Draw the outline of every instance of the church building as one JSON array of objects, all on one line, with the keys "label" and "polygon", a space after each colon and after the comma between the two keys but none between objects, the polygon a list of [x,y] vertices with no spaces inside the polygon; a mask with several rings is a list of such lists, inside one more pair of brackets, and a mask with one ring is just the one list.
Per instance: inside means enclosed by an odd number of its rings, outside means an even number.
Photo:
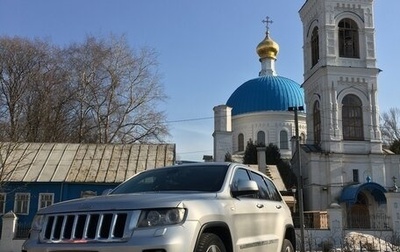
[{"label": "church building", "polygon": [[[303,29],[304,82],[300,85],[292,80],[278,75],[275,67],[279,46],[270,36],[269,27],[270,19],[265,20],[267,27],[266,38],[256,47],[261,63],[260,76],[244,83],[235,90],[225,104],[214,107],[214,161],[224,161],[226,153],[243,155],[247,141],[266,144],[273,143],[279,147],[283,158],[292,158],[292,169],[299,174],[302,182],[304,210],[316,212],[336,209],[338,224],[344,228],[365,228],[390,229],[399,235],[400,231],[400,193],[395,182],[400,176],[400,157],[383,148],[380,129],[378,97],[378,77],[380,70],[376,64],[374,13],[374,0],[306,0],[299,12]],[[299,152],[289,141],[295,136],[296,128],[293,111],[288,111],[289,107],[298,108],[303,105],[307,110],[298,114],[298,125],[301,146]]]},{"label": "church building", "polygon": [[321,211],[333,206],[340,207],[344,226],[351,228],[380,228],[389,227],[400,232],[400,216],[399,201],[400,195],[397,191],[396,180],[400,176],[399,155],[393,155],[383,149],[379,120],[379,108],[377,98],[379,70],[376,65],[375,34],[373,0],[307,0],[300,10],[300,15],[303,27],[304,80],[303,87],[305,96],[307,133],[307,141],[300,150],[304,190],[304,211]]},{"label": "church building", "polygon": [[[270,36],[269,25],[272,21],[267,17],[265,21],[267,30],[265,38],[259,43],[256,49],[261,65],[261,70],[258,77],[247,81],[241,85],[234,91],[225,104],[214,107],[214,161],[224,161],[226,154],[236,155],[240,157],[243,156],[247,143],[251,140],[253,143],[266,145],[272,143],[279,147],[282,158],[289,159],[292,157],[292,153],[291,140],[295,133],[295,124],[293,111],[289,111],[289,108],[298,108],[304,105],[304,93],[299,84],[292,80],[278,75],[275,66],[279,50],[279,46]],[[301,130],[302,139],[305,139],[306,129],[305,113],[299,113],[299,127]]]}]

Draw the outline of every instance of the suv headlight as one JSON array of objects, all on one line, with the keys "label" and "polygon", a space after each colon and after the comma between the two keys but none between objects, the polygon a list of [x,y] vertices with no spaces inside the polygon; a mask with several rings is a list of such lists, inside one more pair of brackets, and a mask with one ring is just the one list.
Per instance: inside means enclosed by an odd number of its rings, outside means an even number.
[{"label": "suv headlight", "polygon": [[154,209],[142,210],[138,223],[138,227],[150,227],[166,225],[171,225],[178,224],[184,221],[184,219],[186,215],[186,210],[182,208],[174,208],[170,209]]},{"label": "suv headlight", "polygon": [[42,215],[35,215],[35,216],[32,222],[31,229],[31,230],[36,231],[41,231],[43,226],[44,220],[44,216]]}]

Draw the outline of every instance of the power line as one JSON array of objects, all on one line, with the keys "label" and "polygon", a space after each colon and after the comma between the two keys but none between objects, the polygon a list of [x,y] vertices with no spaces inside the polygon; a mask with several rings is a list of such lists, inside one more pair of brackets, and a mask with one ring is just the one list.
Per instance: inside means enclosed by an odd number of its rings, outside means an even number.
[{"label": "power line", "polygon": [[169,123],[176,123],[183,122],[194,121],[209,120],[215,118],[213,117],[204,117],[200,118],[197,118],[183,119],[168,121],[164,122],[168,124]]}]

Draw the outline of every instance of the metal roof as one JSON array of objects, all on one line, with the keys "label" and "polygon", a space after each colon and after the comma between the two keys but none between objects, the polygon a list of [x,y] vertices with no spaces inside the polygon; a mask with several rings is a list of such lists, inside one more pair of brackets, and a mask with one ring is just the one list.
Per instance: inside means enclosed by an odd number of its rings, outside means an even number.
[{"label": "metal roof", "polygon": [[1,176],[2,182],[74,182],[117,183],[121,182],[141,171],[175,164],[175,144],[82,144],[60,143],[0,143],[1,158],[5,165]]},{"label": "metal roof", "polygon": [[350,185],[344,188],[341,194],[340,198],[340,202],[345,202],[350,204],[354,204],[356,203],[359,192],[363,191],[367,191],[371,193],[371,194],[379,204],[381,204],[386,203],[386,199],[385,195],[386,189],[380,185],[376,183],[372,182],[368,182],[362,184]]},{"label": "metal roof", "polygon": [[292,80],[281,76],[266,75],[248,81],[237,88],[227,101],[226,105],[232,108],[232,115],[237,115],[241,114],[265,111],[287,111],[289,107],[304,106],[304,93],[299,84]]}]

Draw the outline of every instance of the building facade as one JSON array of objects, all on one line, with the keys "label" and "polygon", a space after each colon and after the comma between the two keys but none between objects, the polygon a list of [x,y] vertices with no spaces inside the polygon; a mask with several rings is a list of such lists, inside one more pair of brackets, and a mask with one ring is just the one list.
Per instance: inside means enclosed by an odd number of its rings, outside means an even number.
[{"label": "building facade", "polygon": [[400,204],[395,181],[400,176],[399,156],[391,154],[383,149],[379,122],[379,109],[377,97],[379,70],[376,65],[374,16],[374,0],[307,0],[299,11],[303,27],[304,79],[303,87],[305,95],[307,131],[307,142],[302,147],[300,155],[303,174],[304,192],[304,210],[309,211],[321,211],[333,206],[341,207],[343,225],[350,228],[388,227],[400,233]]},{"label": "building facade", "polygon": [[[374,0],[306,0],[299,12],[303,28],[304,81],[301,86],[291,80],[277,75],[275,63],[280,46],[269,35],[269,19],[265,20],[267,27],[266,38],[256,47],[261,64],[261,70],[258,78],[247,81],[236,89],[225,104],[214,107],[214,161],[223,161],[227,153],[240,154],[244,152],[247,141],[251,139],[256,143],[277,144],[284,158],[292,158],[292,167],[298,177],[301,170],[304,211],[309,212],[320,212],[335,208],[338,225],[345,228],[370,228],[391,230],[396,234],[400,234],[400,192],[397,188],[396,181],[400,176],[400,157],[383,148],[379,117],[379,106],[377,97],[379,84],[378,77],[380,70],[377,66],[376,61],[374,14]],[[295,124],[293,112],[287,112],[289,106],[303,106],[308,109],[304,113],[300,113],[298,125],[301,138],[301,147],[299,152],[287,142],[295,135]]]},{"label": "building facade", "polygon": [[113,188],[134,175],[142,171],[175,164],[175,144],[83,144],[61,143],[0,143],[0,159],[2,160],[0,170],[0,217],[10,212],[17,216],[19,227],[26,227],[28,232],[32,219],[38,210],[58,202],[84,197],[100,196],[105,190]]}]

